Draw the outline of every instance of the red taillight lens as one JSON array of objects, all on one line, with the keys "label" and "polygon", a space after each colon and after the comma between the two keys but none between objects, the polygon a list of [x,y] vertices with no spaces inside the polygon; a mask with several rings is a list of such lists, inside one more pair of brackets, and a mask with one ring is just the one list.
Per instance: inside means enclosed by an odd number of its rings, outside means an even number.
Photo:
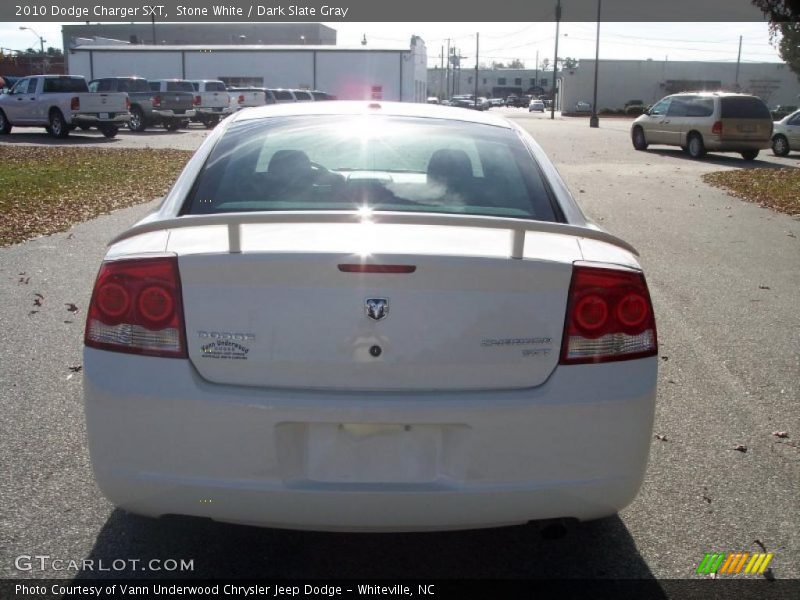
[{"label": "red taillight lens", "polygon": [[575,265],[573,269],[561,353],[561,364],[575,364],[616,361],[657,355],[657,342],[655,320],[649,293],[643,274],[634,270]]},{"label": "red taillight lens", "polygon": [[161,99],[160,95],[156,95],[152,97],[152,106],[156,108],[160,107],[161,103]]},{"label": "red taillight lens", "polygon": [[197,95],[195,97],[194,95],[193,103],[195,106],[199,106],[201,103],[201,96]]},{"label": "red taillight lens", "polygon": [[87,346],[108,350],[158,356],[186,358],[185,332],[183,321],[181,292],[177,261],[176,257],[160,257],[105,262],[101,267],[95,285],[87,316],[85,342]]},{"label": "red taillight lens", "polygon": [[723,131],[723,126],[721,121],[716,121],[713,125],[711,130],[712,134],[717,135],[721,135]]},{"label": "red taillight lens", "polygon": [[238,103],[241,104],[243,104],[245,101],[245,97],[242,93],[242,95],[239,95],[238,99]]},{"label": "red taillight lens", "polygon": [[76,111],[80,109],[80,98],[78,97],[72,97],[70,106],[71,110]]}]

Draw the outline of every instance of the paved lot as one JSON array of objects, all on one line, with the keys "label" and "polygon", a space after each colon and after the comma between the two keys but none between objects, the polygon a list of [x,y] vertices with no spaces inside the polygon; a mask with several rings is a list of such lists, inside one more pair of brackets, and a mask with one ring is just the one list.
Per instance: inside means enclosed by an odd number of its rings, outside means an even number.
[{"label": "paved lot", "polygon": [[[87,453],[81,403],[81,375],[68,369],[80,365],[82,325],[91,287],[107,239],[145,213],[152,205],[123,210],[77,226],[65,233],[0,250],[0,325],[4,334],[0,352],[0,463],[7,482],[0,488],[0,576],[74,576],[68,572],[16,572],[14,556],[41,553],[63,559],[194,558],[195,576],[332,577],[689,577],[706,551],[773,551],[772,576],[800,578],[800,446],[800,221],[735,199],[702,183],[704,172],[749,166],[735,155],[714,155],[698,163],[677,150],[633,151],[628,136],[629,121],[602,119],[600,129],[590,129],[586,119],[556,119],[515,109],[498,109],[527,127],[546,149],[591,217],[639,247],[657,311],[661,354],[656,432],[668,441],[653,440],[647,478],[638,499],[616,518],[579,525],[555,540],[531,527],[458,533],[358,535],[282,532],[202,522],[148,520],[113,509],[93,484]],[[194,129],[174,136],[156,130],[142,137],[124,132],[111,143],[94,134],[73,136],[67,143],[98,143],[109,147],[144,144],[193,149],[207,132]],[[779,160],[768,152],[752,166],[798,166],[799,154]],[[51,143],[42,133],[11,136],[12,143]],[[777,429],[791,433],[786,441],[772,436]],[[34,306],[34,293],[45,296],[41,307]],[[80,312],[72,315],[65,303],[76,303]],[[738,443],[748,447],[745,453],[733,449]]]}]

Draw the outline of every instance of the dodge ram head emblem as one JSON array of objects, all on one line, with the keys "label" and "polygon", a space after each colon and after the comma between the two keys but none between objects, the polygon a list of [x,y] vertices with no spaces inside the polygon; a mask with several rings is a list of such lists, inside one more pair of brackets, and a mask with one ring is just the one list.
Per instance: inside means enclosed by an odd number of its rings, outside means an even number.
[{"label": "dodge ram head emblem", "polygon": [[389,303],[387,298],[367,298],[365,301],[365,309],[368,317],[374,320],[381,320],[388,316],[389,308]]}]

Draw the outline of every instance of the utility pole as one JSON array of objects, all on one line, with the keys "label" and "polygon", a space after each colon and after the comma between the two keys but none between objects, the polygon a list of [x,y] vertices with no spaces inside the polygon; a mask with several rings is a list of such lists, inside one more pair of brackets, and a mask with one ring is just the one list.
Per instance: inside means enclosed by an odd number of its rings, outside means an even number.
[{"label": "utility pole", "polygon": [[735,78],[736,91],[740,90],[739,89],[739,73],[741,56],[742,42],[742,37],[740,34],[736,67]]},{"label": "utility pole", "polygon": [[536,63],[535,70],[536,68],[535,75],[536,79],[535,83],[535,87],[539,85],[539,52],[537,49],[536,54]]},{"label": "utility pole", "polygon": [[557,0],[555,15],[556,21],[555,52],[555,58],[553,66],[553,73],[552,86],[553,98],[551,108],[551,120],[554,119],[556,100],[556,82],[558,66],[558,48],[561,13],[561,1]]},{"label": "utility pole", "polygon": [[450,96],[450,40],[448,37],[447,42],[447,47],[446,70],[445,87],[446,91],[445,98],[449,100]]},{"label": "utility pole", "polygon": [[476,50],[475,69],[474,102],[474,106],[477,110],[478,100],[478,87],[479,65],[479,31],[476,34]]},{"label": "utility pole", "polygon": [[440,91],[439,96],[440,102],[444,97],[444,82],[445,84],[444,75],[444,62],[445,58],[444,49],[444,44],[441,47],[441,70],[439,76],[440,79],[439,84],[439,89]]},{"label": "utility pole", "polygon": [[598,79],[599,57],[599,40],[600,30],[601,8],[601,0],[598,0],[597,22],[596,43],[596,54],[594,76],[594,87],[592,109],[590,120],[590,127],[595,128],[599,127],[599,119],[597,111],[597,99]]}]

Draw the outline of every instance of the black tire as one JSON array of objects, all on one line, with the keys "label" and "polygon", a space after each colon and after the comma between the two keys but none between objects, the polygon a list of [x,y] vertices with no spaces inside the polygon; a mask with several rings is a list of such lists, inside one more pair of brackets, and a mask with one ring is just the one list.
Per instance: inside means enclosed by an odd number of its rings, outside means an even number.
[{"label": "black tire", "polygon": [[131,131],[136,132],[141,132],[145,131],[147,125],[145,119],[143,111],[138,107],[133,107],[131,110],[131,118],[128,123],[128,127]]},{"label": "black tire", "polygon": [[110,124],[100,126],[100,130],[103,135],[107,138],[114,138],[118,133],[119,129],[116,125]]},{"label": "black tire", "polygon": [[642,128],[637,126],[633,129],[631,134],[633,147],[638,151],[643,151],[647,150],[648,146],[644,132]]},{"label": "black tire", "polygon": [[213,129],[219,122],[219,118],[213,117],[209,117],[211,118],[208,118],[203,121],[203,125],[208,129]]},{"label": "black tire", "polygon": [[750,161],[755,160],[757,156],[758,156],[760,151],[758,149],[754,150],[748,150],[741,152],[741,154],[744,160]]},{"label": "black tire", "polygon": [[701,159],[706,153],[705,146],[701,135],[695,132],[690,135],[687,141],[687,151],[690,156],[695,159]]},{"label": "black tire", "polygon": [[49,117],[49,132],[54,138],[63,139],[69,136],[70,128],[66,123],[60,110],[56,109],[51,109]]},{"label": "black tire", "polygon": [[181,122],[177,120],[173,120],[169,121],[164,122],[164,128],[168,131],[173,132],[178,130],[181,126]]},{"label": "black tire", "polygon": [[0,135],[6,135],[10,133],[12,129],[12,125],[8,120],[4,112],[0,109]]},{"label": "black tire", "polygon": [[772,141],[772,150],[774,155],[779,156],[785,156],[789,154],[790,150],[790,146],[788,140],[785,136],[779,134],[774,137]]}]

